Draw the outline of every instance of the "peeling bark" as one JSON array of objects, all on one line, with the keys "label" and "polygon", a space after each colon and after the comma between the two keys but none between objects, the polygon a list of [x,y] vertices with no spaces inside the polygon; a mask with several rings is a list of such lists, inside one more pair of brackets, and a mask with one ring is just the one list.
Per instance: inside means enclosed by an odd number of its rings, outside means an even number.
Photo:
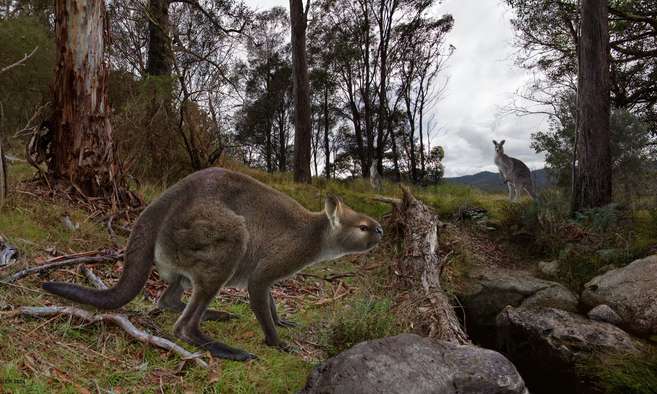
[{"label": "peeling bark", "polygon": [[416,326],[421,333],[430,337],[456,343],[464,344],[469,343],[467,335],[463,330],[446,293],[442,289],[440,282],[440,276],[444,262],[439,256],[438,240],[439,228],[441,224],[436,214],[422,202],[414,197],[408,189],[402,187],[404,195],[402,200],[386,198],[377,198],[377,200],[391,203],[393,207],[391,222],[395,233],[402,246],[402,250],[395,267],[395,276],[398,287],[410,294],[409,300],[412,304],[405,308],[411,314]]},{"label": "peeling bark", "polygon": [[108,101],[107,83],[109,73],[104,57],[107,32],[105,6],[103,1],[80,0],[55,0],[55,25],[58,57],[54,95],[55,111],[53,115],[54,133],[52,156],[49,161],[50,176],[58,180],[68,182],[79,192],[87,197],[119,197],[116,182],[119,170],[115,161],[110,120],[111,113]]}]

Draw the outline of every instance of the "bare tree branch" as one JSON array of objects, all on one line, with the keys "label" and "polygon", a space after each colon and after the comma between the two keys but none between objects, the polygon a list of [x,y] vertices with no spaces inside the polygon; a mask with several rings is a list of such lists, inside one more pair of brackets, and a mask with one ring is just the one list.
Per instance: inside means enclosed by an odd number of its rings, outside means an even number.
[{"label": "bare tree branch", "polygon": [[25,54],[23,58],[12,64],[0,69],[0,74],[1,74],[15,67],[22,65],[30,58],[34,55],[38,49],[38,46],[34,48],[30,54]]}]

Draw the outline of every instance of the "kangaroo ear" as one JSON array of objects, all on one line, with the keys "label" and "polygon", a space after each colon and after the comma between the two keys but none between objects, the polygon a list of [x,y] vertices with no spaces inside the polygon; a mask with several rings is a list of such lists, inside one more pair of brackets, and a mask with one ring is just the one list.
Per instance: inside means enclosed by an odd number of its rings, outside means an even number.
[{"label": "kangaroo ear", "polygon": [[339,220],[340,214],[342,210],[342,203],[341,199],[337,196],[332,194],[328,194],[326,198],[325,203],[325,212],[332,226],[336,226],[339,225]]},{"label": "kangaroo ear", "polygon": [[498,144],[496,140],[492,140],[492,141],[495,146],[497,146],[497,144]]},{"label": "kangaroo ear", "polygon": [[504,145],[505,141],[506,140],[502,140],[499,144],[500,146]]}]

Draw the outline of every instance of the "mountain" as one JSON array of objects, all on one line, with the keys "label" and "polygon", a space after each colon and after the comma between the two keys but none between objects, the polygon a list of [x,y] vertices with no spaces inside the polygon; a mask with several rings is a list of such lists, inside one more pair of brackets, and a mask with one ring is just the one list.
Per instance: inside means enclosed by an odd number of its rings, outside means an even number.
[{"label": "mountain", "polygon": [[[454,183],[467,185],[491,192],[504,192],[508,190],[501,177],[498,173],[488,171],[484,171],[475,174],[457,177],[444,178],[444,181],[450,183]],[[532,178],[538,190],[553,185],[547,173],[546,169],[540,169],[538,170],[532,171]]]}]

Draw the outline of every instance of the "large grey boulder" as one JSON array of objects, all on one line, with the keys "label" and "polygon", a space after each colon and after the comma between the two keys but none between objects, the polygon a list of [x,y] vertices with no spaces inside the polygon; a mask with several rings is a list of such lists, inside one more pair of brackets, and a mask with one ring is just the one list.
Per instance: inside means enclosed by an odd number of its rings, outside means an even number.
[{"label": "large grey boulder", "polygon": [[657,254],[643,259],[637,260],[624,267],[612,270],[594,278],[586,284],[582,296],[582,303],[589,309],[605,304],[618,314],[622,320],[620,326],[631,332],[641,335],[652,335],[657,334]]},{"label": "large grey boulder", "polygon": [[[637,355],[643,352],[643,345],[621,329],[611,324],[590,320],[574,313],[552,308],[518,308],[506,307],[497,318],[498,346],[519,368],[530,387],[539,387],[546,388],[546,392],[563,392],[563,388],[571,388],[567,392],[580,392],[577,366],[590,361],[591,357],[612,354],[628,354]],[[551,383],[557,386],[551,387]]]},{"label": "large grey boulder", "polygon": [[578,299],[572,292],[562,285],[556,282],[535,278],[529,272],[496,268],[477,268],[469,273],[462,286],[456,290],[456,294],[464,307],[466,315],[466,326],[470,335],[489,348],[493,345],[495,340],[495,333],[496,317],[506,306],[547,307],[552,307],[569,311],[577,311]]},{"label": "large grey boulder", "polygon": [[316,393],[350,393],[354,394],[377,393],[432,393],[436,394],[477,393],[485,394],[506,393],[528,393],[523,381],[513,364],[500,353],[470,345],[459,345],[440,341],[438,342],[412,334],[404,334],[362,343],[328,360],[313,371],[305,387],[301,392],[305,394]]}]

